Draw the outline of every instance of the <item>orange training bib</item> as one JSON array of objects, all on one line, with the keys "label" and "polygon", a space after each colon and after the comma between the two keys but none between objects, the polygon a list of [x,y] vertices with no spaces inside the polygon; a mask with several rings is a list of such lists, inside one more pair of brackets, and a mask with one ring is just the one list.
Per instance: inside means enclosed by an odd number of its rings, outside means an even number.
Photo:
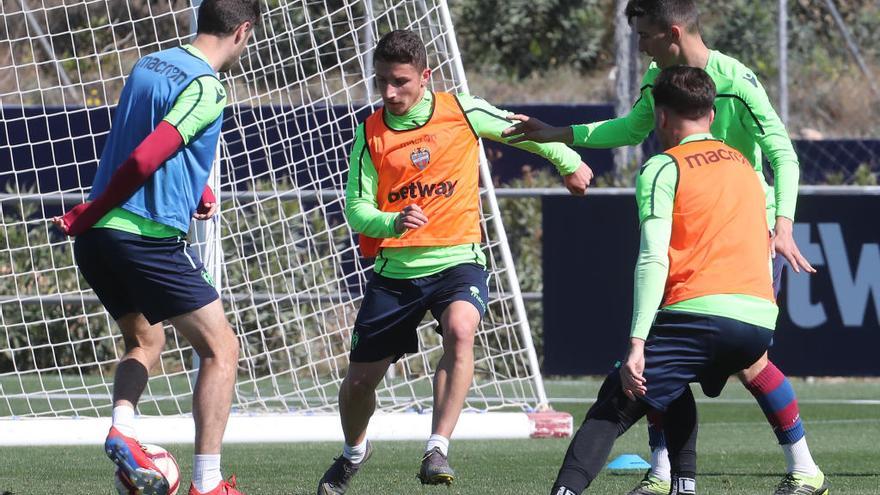
[{"label": "orange training bib", "polygon": [[680,173],[673,206],[672,231],[669,252],[670,267],[662,306],[706,295],[719,294],[746,294],[774,301],[769,265],[770,241],[766,217],[764,193],[753,166],[741,153],[717,140],[702,140],[680,145],[664,152],[674,159]]},{"label": "orange training bib", "polygon": [[428,223],[418,229],[405,232],[401,237],[371,240],[361,235],[361,248],[364,256],[375,256],[381,247],[420,247],[447,246],[480,242],[478,141],[455,97],[447,93],[435,93],[431,117],[423,126],[405,131],[397,131],[385,126],[382,109],[374,113],[365,121],[365,137],[371,158],[378,174],[377,200],[379,209],[385,212],[396,212],[411,204],[417,204],[428,218]]}]

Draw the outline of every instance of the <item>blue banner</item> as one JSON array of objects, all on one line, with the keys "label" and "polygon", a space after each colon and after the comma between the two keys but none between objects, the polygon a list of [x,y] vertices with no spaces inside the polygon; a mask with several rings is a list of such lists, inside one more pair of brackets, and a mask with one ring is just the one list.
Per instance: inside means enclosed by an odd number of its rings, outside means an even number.
[{"label": "blue banner", "polygon": [[[801,195],[798,204],[795,239],[803,254],[819,272],[813,275],[785,270],[779,299],[780,313],[770,357],[785,374],[795,376],[880,376],[880,360],[876,357],[880,344],[880,228],[871,213],[880,211],[880,195],[823,195]],[[632,195],[595,195],[587,198],[547,197],[543,200],[544,300],[544,373],[569,375],[606,373],[626,349],[632,309],[633,275],[639,239],[635,202]]]},{"label": "blue banner", "polygon": [[[347,168],[347,154],[324,152],[351,141],[356,123],[364,120],[370,109],[362,109],[352,119],[347,106],[303,107],[261,106],[226,109],[222,136],[229,152],[221,156],[225,181],[242,181],[246,176],[278,181],[289,179],[295,184],[313,184],[316,178],[321,179],[320,187],[332,188],[341,187],[340,177],[330,171]],[[23,191],[31,189],[44,193],[68,190],[91,184],[112,118],[114,107],[26,107],[0,106],[0,188],[3,192],[13,186]],[[828,172],[837,172],[848,178],[861,164],[875,170],[880,164],[880,140],[795,140],[794,144],[801,161],[801,180],[808,183],[823,182]],[[600,121],[614,117],[613,107],[607,104],[547,105],[498,105],[503,109],[536,117],[554,125]],[[547,161],[530,153],[484,139],[495,183],[504,184],[523,176],[524,166],[536,169],[552,167]],[[576,148],[598,176],[613,171],[613,152],[608,149]],[[651,136],[645,143],[646,157],[658,150],[655,140]]]}]

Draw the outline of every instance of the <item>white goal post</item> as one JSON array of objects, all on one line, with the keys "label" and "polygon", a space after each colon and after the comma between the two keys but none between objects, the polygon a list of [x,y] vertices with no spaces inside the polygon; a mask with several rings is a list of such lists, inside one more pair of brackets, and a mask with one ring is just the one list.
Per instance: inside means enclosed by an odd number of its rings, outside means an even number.
[{"label": "white goal post", "polygon": [[[230,95],[213,178],[222,209],[214,222],[190,230],[214,276],[230,321],[241,343],[237,385],[226,441],[255,442],[341,439],[336,405],[338,388],[346,370],[350,333],[372,265],[357,254],[355,239],[342,214],[348,157],[356,125],[381,103],[373,88],[371,61],[374,42],[391,28],[415,29],[427,44],[434,90],[468,91],[446,0],[265,0],[261,22],[238,67],[221,77]],[[125,77],[141,55],[188,42],[193,29],[193,3],[177,0],[17,0],[0,5],[0,92],[0,445],[102,442],[110,420],[113,372],[124,347],[119,331],[75,268],[71,243],[46,220],[85,200]],[[488,311],[476,337],[474,381],[455,438],[507,438],[570,434],[572,426],[568,414],[534,414],[547,410],[547,400],[486,157],[480,161],[484,245],[491,274]],[[430,433],[431,377],[443,348],[429,318],[420,326],[420,350],[395,364],[377,391],[377,414],[369,431],[374,439],[424,438]],[[192,440],[191,399],[198,363],[188,343],[166,326],[167,346],[139,405],[138,435],[146,442],[188,442]]]}]

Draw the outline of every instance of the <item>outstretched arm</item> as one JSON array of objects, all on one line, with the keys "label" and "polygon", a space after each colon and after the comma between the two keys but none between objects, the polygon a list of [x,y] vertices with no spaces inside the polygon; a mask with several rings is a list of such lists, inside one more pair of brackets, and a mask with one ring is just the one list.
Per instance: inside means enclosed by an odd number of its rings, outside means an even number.
[{"label": "outstretched arm", "polygon": [[[628,115],[600,122],[559,127],[551,126],[533,117],[521,114],[511,115],[510,120],[515,123],[504,130],[504,137],[513,137],[509,143],[526,141],[545,142],[559,142],[589,148],[609,148],[639,144],[649,135],[654,125],[652,86],[644,83],[640,95]],[[645,75],[644,81],[651,81],[651,72]]]},{"label": "outstretched arm", "polygon": [[560,143],[543,144],[525,140],[513,142],[504,135],[504,131],[509,127],[512,113],[495,107],[484,100],[480,98],[465,94],[460,94],[456,97],[474,133],[479,137],[507,144],[543,157],[552,163],[563,177],[566,186],[572,194],[579,195],[585,194],[593,175],[592,171],[586,164],[582,162],[579,155],[572,149]]}]

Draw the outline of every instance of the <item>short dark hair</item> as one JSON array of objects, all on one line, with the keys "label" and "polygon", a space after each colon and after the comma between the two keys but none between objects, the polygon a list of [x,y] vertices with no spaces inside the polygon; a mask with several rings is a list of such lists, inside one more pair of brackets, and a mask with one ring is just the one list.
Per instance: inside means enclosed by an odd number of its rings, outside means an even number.
[{"label": "short dark hair", "polygon": [[706,116],[712,111],[716,94],[716,87],[710,76],[703,69],[686,66],[676,65],[662,70],[656,79],[652,91],[655,107],[666,107],[685,119],[697,120]]},{"label": "short dark hair", "polygon": [[662,29],[668,29],[673,25],[683,26],[689,33],[699,32],[699,12],[694,0],[630,0],[625,9],[625,14],[630,24],[634,18],[644,17]]},{"label": "short dark hair", "polygon": [[415,32],[408,30],[395,30],[386,34],[379,40],[374,53],[374,63],[380,61],[388,63],[393,63],[410,64],[420,71],[427,68],[427,57],[426,48],[420,37]]},{"label": "short dark hair", "polygon": [[203,0],[199,8],[197,22],[198,26],[197,34],[209,34],[217,36],[227,36],[232,34],[238,26],[245,22],[251,22],[252,25],[256,25],[261,13],[260,0]]}]

